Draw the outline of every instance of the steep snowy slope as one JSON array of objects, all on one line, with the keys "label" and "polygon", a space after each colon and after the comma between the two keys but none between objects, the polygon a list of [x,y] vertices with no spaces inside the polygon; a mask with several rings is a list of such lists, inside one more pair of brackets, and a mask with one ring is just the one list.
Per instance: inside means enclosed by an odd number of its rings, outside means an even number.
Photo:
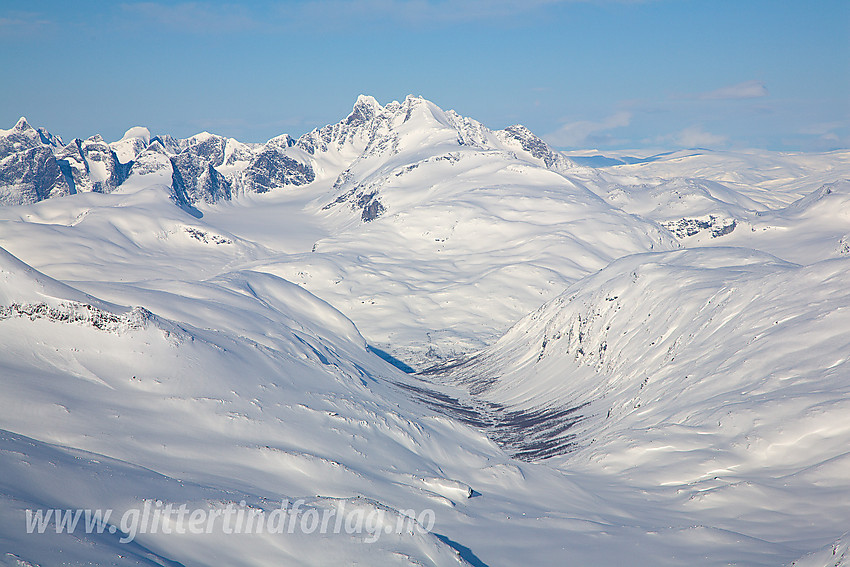
[{"label": "steep snowy slope", "polygon": [[[302,285],[352,318],[371,343],[417,368],[488,345],[518,318],[561,291],[568,284],[626,254],[679,247],[675,239],[660,226],[612,206],[584,187],[577,175],[596,176],[590,169],[577,167],[522,126],[495,131],[416,96],[382,106],[374,98],[361,95],[347,118],[294,139],[284,135],[257,147],[205,133],[169,144],[136,127],[111,146],[115,160],[133,158],[103,172],[128,170],[117,190],[104,180],[100,192],[136,195],[130,200],[76,199],[74,205],[46,204],[34,211],[78,209],[71,231],[54,223],[42,230],[64,234],[65,247],[28,254],[30,223],[44,211],[21,219],[28,224],[0,228],[5,244],[62,279],[85,280],[144,277],[129,269],[120,249],[109,256],[110,273],[86,274],[74,267],[88,264],[86,250],[70,251],[79,234],[87,243],[93,234],[114,234],[110,210],[120,202],[135,214],[132,227],[106,239],[122,248],[137,246],[172,267],[176,249],[169,244],[188,235],[206,244],[203,264],[190,257],[187,264],[206,274],[256,258],[249,268],[270,272]],[[167,197],[199,220],[192,224],[180,222],[181,213],[161,207]],[[97,141],[76,143],[86,149]]]},{"label": "steep snowy slope", "polygon": [[844,536],[820,550],[807,555],[800,559],[791,563],[789,567],[847,567],[850,563],[850,542],[847,533]]},{"label": "steep snowy slope", "polygon": [[[182,141],[137,127],[112,144],[96,136],[68,144],[23,122],[0,134],[0,199],[0,254],[0,564],[243,565],[293,564],[462,565],[736,565],[828,564],[844,561],[848,526],[848,394],[850,226],[847,152],[809,155],[691,150],[596,169],[577,165],[519,125],[498,132],[416,96],[384,105],[363,95],[346,118],[295,139],[284,134],[264,144],[247,144],[205,132]],[[112,508],[115,514],[184,504],[208,517],[234,509],[271,515],[283,502],[300,505],[292,532],[243,534],[136,533],[113,522],[98,534],[64,533],[26,534],[26,509]],[[313,518],[330,520],[330,529],[308,529]],[[330,518],[343,507],[341,528]],[[435,368],[409,375],[400,368]]]},{"label": "steep snowy slope", "polygon": [[[769,565],[797,557],[836,536],[818,520],[829,515],[837,526],[842,520],[840,457],[793,480],[819,479],[796,516],[789,508],[782,522],[765,511],[757,525],[773,537],[754,541],[750,521],[722,519],[750,508],[738,503],[732,512],[720,489],[721,508],[689,506],[687,498],[707,485],[658,487],[661,474],[693,480],[705,456],[694,445],[685,445],[693,455],[625,474],[619,458],[630,459],[647,440],[602,428],[599,412],[632,393],[630,387],[580,410],[585,444],[593,427],[601,433],[597,442],[557,468],[514,461],[447,409],[454,395],[468,416],[530,418],[526,424],[505,421],[486,431],[511,450],[510,437],[536,434],[535,414],[522,409],[576,399],[572,393],[500,397],[505,409],[462,404],[461,389],[408,377],[367,352],[356,328],[330,306],[275,276],[240,269],[204,281],[88,282],[113,304],[78,292],[4,254],[1,268],[4,305],[44,303],[70,311],[87,304],[103,311],[101,317],[65,318],[44,310],[4,311],[0,327],[5,352],[0,363],[0,412],[2,423],[3,508],[0,537],[7,555],[42,565],[55,564],[58,557],[122,564],[236,564],[365,562],[372,564],[552,564],[598,561],[602,564],[677,565],[683,561],[717,566],[744,557],[750,565]],[[349,514],[386,510],[379,539],[364,533],[266,533],[222,537],[217,527],[211,536],[138,533],[130,545],[115,540],[130,535],[119,527],[114,534],[25,534],[25,509],[112,508],[115,514],[169,503],[206,511],[245,506],[267,513],[301,499],[303,508],[321,516],[344,505]],[[788,275],[798,269],[757,255],[741,259],[731,252],[722,262],[740,265],[729,272]],[[436,520],[430,534],[418,529],[396,533],[396,510],[433,511]],[[823,534],[800,532],[800,541],[787,541],[786,530],[805,514],[811,532],[819,526]],[[801,461],[827,457],[836,445],[820,440]],[[694,443],[681,425],[663,433],[672,443]],[[596,275],[602,294],[624,284],[609,270],[610,285]],[[825,388],[809,401],[828,410],[832,392]],[[660,408],[658,412],[689,411],[686,399]],[[667,256],[666,263],[687,271],[688,259]],[[550,368],[570,366],[555,355],[544,357]],[[766,504],[736,485],[751,506]],[[48,489],[59,476],[70,490]],[[607,455],[599,466],[600,455],[581,456],[597,447]],[[625,407],[616,417],[623,424],[631,414]],[[419,404],[425,395],[443,404]],[[717,458],[733,459],[734,447]],[[116,307],[120,303],[146,306],[141,308]],[[705,257],[688,260],[705,266]],[[832,490],[832,503],[821,497]]]},{"label": "steep snowy slope", "polygon": [[[179,312],[215,330],[170,321],[141,308],[123,309],[93,299],[35,271],[4,251],[0,262],[3,306],[0,319],[4,348],[0,402],[4,429],[16,432],[3,434],[4,551],[36,564],[53,564],[59,556],[131,564],[151,562],[212,564],[229,556],[234,564],[260,564],[296,557],[301,564],[325,564],[329,560],[351,561],[359,557],[388,564],[430,560],[437,564],[460,564],[456,552],[433,535],[413,526],[402,533],[389,533],[373,545],[358,544],[368,533],[286,537],[272,533],[227,540],[213,535],[190,540],[140,533],[133,546],[118,545],[118,535],[27,535],[22,522],[25,508],[116,508],[116,515],[151,498],[212,509],[243,500],[270,513],[285,499],[310,498],[306,506],[322,511],[336,508],[338,500],[363,496],[414,504],[423,509],[444,497],[420,487],[417,474],[438,480],[448,451],[456,464],[468,459],[483,462],[495,455],[489,442],[441,418],[427,417],[393,391],[381,373],[394,370],[365,350],[363,341],[351,323],[327,305],[293,285],[272,276],[241,271],[204,284],[182,284],[173,291],[127,290],[159,311]],[[377,500],[349,500],[349,509],[382,507]],[[467,439],[467,448],[450,448],[455,438]],[[396,522],[395,512],[387,508],[387,524]],[[51,307],[33,308],[37,299]],[[62,487],[50,488],[61,475]]]},{"label": "steep snowy slope", "polygon": [[[79,560],[118,564],[300,564],[357,563],[399,565],[561,564],[568,559],[622,562],[632,554],[629,547],[611,547],[606,532],[638,545],[646,528],[632,521],[634,503],[598,496],[604,489],[593,476],[568,476],[550,468],[514,461],[479,431],[420,402],[412,392],[422,391],[422,382],[400,372],[367,351],[361,336],[346,318],[300,288],[269,274],[240,270],[203,281],[154,279],[143,282],[87,282],[114,303],[98,300],[39,273],[8,254],[2,254],[3,305],[48,304],[52,309],[4,309],[0,324],[4,353],[0,361],[0,464],[2,468],[0,534],[6,561],[48,565]],[[283,502],[300,506],[294,531],[228,535],[220,523],[209,534],[141,533],[112,521],[101,533],[56,533],[54,521],[43,535],[26,533],[26,510],[112,509],[117,519],[143,509],[186,506],[205,515],[237,508],[273,513]],[[310,528],[310,509],[321,519],[342,508],[346,514],[342,529],[321,532]],[[645,556],[644,565],[672,565],[676,542],[664,542]],[[419,527],[400,516],[401,511],[423,521]],[[63,313],[95,313],[99,316],[65,317]],[[461,391],[443,388],[447,396]]]},{"label": "steep snowy slope", "polygon": [[[347,313],[373,343],[416,367],[478,348],[493,340],[517,318],[576,279],[602,267],[615,258],[635,252],[675,248],[678,244],[661,227],[612,207],[563,172],[571,172],[565,159],[554,160],[540,148],[503,132],[491,132],[479,124],[415,96],[382,108],[372,99],[361,97],[351,116],[338,124],[304,136],[295,145],[313,151],[317,180],[306,188],[318,196],[306,209],[323,221],[330,235],[315,241],[309,253],[288,256],[255,265],[303,285]],[[269,248],[282,247],[274,234],[253,232]],[[336,175],[342,162],[351,164]]]},{"label": "steep snowy slope", "polygon": [[720,547],[743,545],[720,535],[725,532],[774,543],[778,548],[827,543],[845,532],[850,522],[850,511],[840,495],[848,489],[850,417],[850,333],[848,259],[835,259],[801,267],[760,253],[732,248],[708,248],[627,257],[570,287],[565,293],[519,322],[497,343],[458,366],[431,373],[448,382],[467,386],[472,401],[537,411],[575,408],[581,419],[564,432],[562,418],[541,421],[513,445],[515,454],[539,458],[564,455],[549,461],[567,470],[595,473],[663,501],[668,509],[685,515]]}]

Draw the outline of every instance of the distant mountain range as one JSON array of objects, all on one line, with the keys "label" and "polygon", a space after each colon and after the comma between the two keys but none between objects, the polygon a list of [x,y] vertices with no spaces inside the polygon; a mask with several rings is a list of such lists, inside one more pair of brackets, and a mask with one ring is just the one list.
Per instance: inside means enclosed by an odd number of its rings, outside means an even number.
[{"label": "distant mountain range", "polygon": [[[414,130],[447,130],[454,138],[439,141],[486,150],[512,152],[555,171],[568,171],[576,166],[520,124],[498,131],[491,131],[476,121],[443,111],[424,99],[410,96],[401,103],[394,102],[382,107],[373,97],[361,96],[348,116],[339,123],[319,128],[296,139],[284,134],[263,144],[245,143],[206,132],[178,140],[168,135],[152,136],[146,127],[133,127],[118,141],[107,143],[98,135],[66,143],[43,128],[34,128],[22,117],[11,130],[0,130],[0,204],[27,204],[50,198],[88,192],[111,193],[133,177],[153,174],[170,176],[169,188],[176,203],[186,206],[197,202],[216,203],[242,193],[262,193],[310,183],[321,173],[333,171],[341,175],[336,182],[339,187],[351,185],[352,175],[350,168],[363,159],[380,155],[387,159],[404,151],[404,133]],[[379,198],[354,190],[344,200],[350,200],[361,212],[364,221],[372,220],[383,211]]]}]

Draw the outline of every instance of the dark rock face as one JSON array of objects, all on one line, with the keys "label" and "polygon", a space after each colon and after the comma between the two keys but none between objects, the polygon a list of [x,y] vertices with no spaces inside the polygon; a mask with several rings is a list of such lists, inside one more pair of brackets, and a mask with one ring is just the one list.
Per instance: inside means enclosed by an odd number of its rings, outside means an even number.
[{"label": "dark rock face", "polygon": [[[352,188],[339,195],[335,200],[325,205],[322,209],[328,210],[343,204],[347,203],[352,211],[359,211],[362,222],[369,222],[376,219],[386,211],[386,208],[380,200],[380,196],[379,191],[370,186],[354,185]],[[350,170],[346,170],[339,176],[334,185],[333,189],[338,190],[351,183],[352,175]]]},{"label": "dark rock face", "polygon": [[108,193],[114,190],[127,179],[132,163],[121,164],[115,152],[98,136],[84,141],[77,139],[61,149],[53,149],[46,146],[40,146],[49,150],[55,156],[64,179],[72,194],[80,192],[93,192]]},{"label": "dark rock face", "polygon": [[737,221],[734,219],[721,219],[714,215],[709,215],[708,218],[684,218],[677,220],[663,223],[661,224],[680,239],[692,236],[706,230],[710,231],[711,237],[716,238],[726,235],[734,231],[737,226]]},{"label": "dark rock face", "polygon": [[[45,140],[55,141],[59,139],[46,133],[42,134],[27,123],[25,119],[21,118],[12,130],[5,136],[0,136],[0,160],[1,160],[13,154],[41,146],[46,144]],[[58,144],[61,145],[61,139]]]},{"label": "dark rock face", "polygon": [[206,162],[219,167],[224,161],[224,154],[226,143],[226,139],[220,136],[215,136],[211,135],[205,139],[197,140],[193,138],[187,140],[188,144],[181,148],[180,154],[185,154],[193,156],[196,160]]},{"label": "dark rock face", "polygon": [[237,146],[233,151],[228,154],[225,163],[227,165],[233,165],[240,161],[250,161],[254,153],[250,146],[237,145]]},{"label": "dark rock face", "polygon": [[[144,161],[143,157],[150,151],[171,157],[163,162],[151,160],[136,167],[134,161],[120,162],[117,154],[99,135],[83,140],[77,139],[63,147],[60,139],[43,130],[36,130],[22,118],[14,128],[0,137],[0,206],[31,203],[55,196],[85,192],[110,193],[125,182],[132,170],[144,174],[151,168],[171,167],[174,198],[178,203],[190,205],[199,201],[213,203],[231,198],[231,183],[215,168],[223,164],[226,141],[223,137],[203,134],[180,142],[169,136],[153,137],[146,149],[137,152],[137,159]],[[274,174],[267,176],[275,180],[274,173],[282,166],[269,162],[268,167]],[[298,168],[292,164],[289,168],[297,172]],[[145,145],[140,138],[137,143]]]},{"label": "dark rock face", "polygon": [[498,133],[504,139],[516,141],[521,145],[522,149],[530,153],[534,158],[541,159],[546,167],[550,169],[555,168],[567,168],[571,165],[569,161],[561,155],[554,151],[541,139],[535,135],[523,125],[515,125],[507,128]]},{"label": "dark rock face", "polygon": [[170,162],[172,167],[172,195],[174,200],[180,205],[186,206],[191,204],[193,202],[190,197],[187,191],[186,183],[184,179],[180,168],[177,162],[176,158],[170,158]]},{"label": "dark rock face", "polygon": [[68,195],[74,192],[73,180],[68,176],[62,163],[57,160],[52,150],[61,146],[61,140],[42,129],[38,130],[29,125],[25,119],[21,118],[12,129],[0,136],[0,205],[30,204],[50,197]]},{"label": "dark rock face", "polygon": [[189,153],[181,153],[171,159],[173,170],[174,187],[177,194],[182,195],[186,202],[191,204],[200,201],[211,203],[230,198],[230,184],[218,171],[214,169],[213,164]]},{"label": "dark rock face", "polygon": [[351,127],[364,126],[375,118],[377,114],[375,106],[376,106],[374,99],[370,99],[366,97],[359,97],[352,112],[343,122],[344,125]]},{"label": "dark rock face", "polygon": [[[130,168],[125,164],[120,164],[117,155],[103,140],[100,136],[95,136],[81,143],[77,143],[91,182],[91,191],[102,193],[110,193],[125,181]],[[106,171],[106,179],[95,179],[100,172],[94,173],[95,168]]]},{"label": "dark rock face", "polygon": [[369,222],[379,217],[386,209],[377,197],[377,192],[373,192],[373,193],[361,195],[359,199],[356,202],[356,206],[362,209],[361,218],[364,222]]},{"label": "dark rock face", "polygon": [[73,188],[75,193],[89,191],[91,190],[86,162],[82,154],[80,146],[81,140],[75,140],[56,153],[57,158],[68,181]]},{"label": "dark rock face", "polygon": [[373,98],[360,96],[349,116],[337,124],[328,125],[305,134],[298,139],[294,145],[311,155],[329,150],[331,146],[341,146],[347,143],[352,143],[358,138],[374,141],[376,131],[386,121],[380,119],[383,115],[379,112],[383,109]]},{"label": "dark rock face", "polygon": [[[547,160],[551,160],[551,151],[545,143],[522,125],[514,125],[505,129],[505,132],[518,141],[519,141],[524,150],[528,151],[535,158]],[[547,163],[547,166],[552,164]]]},{"label": "dark rock face", "polygon": [[201,201],[212,203],[231,199],[231,186],[229,181],[214,168],[224,162],[225,139],[217,136],[210,136],[193,144],[190,138],[190,144],[178,154],[171,158],[173,170],[173,187],[177,200],[185,204],[191,204]]},{"label": "dark rock face", "polygon": [[231,200],[231,186],[227,179],[219,172],[215,169],[211,163],[208,163],[205,169],[199,177],[196,185],[199,196],[209,203],[214,203],[223,200]]},{"label": "dark rock face", "polygon": [[23,304],[14,302],[7,306],[0,306],[0,320],[14,318],[44,319],[54,322],[62,323],[81,324],[93,327],[101,331],[116,332],[124,330],[144,328],[154,315],[149,311],[141,307],[134,307],[131,312],[119,315],[100,309],[91,305],[68,301],[56,306],[50,306],[45,303]]},{"label": "dark rock face", "polygon": [[50,197],[61,196],[71,194],[72,190],[67,181],[57,160],[50,149],[44,146],[30,148],[25,151],[16,152],[0,161],[0,204],[12,205],[29,204],[37,202]]},{"label": "dark rock face", "polygon": [[138,155],[136,160],[132,164],[130,171],[131,174],[146,175],[157,173],[166,168],[173,168],[171,164],[166,151],[158,141],[154,139],[143,152]]},{"label": "dark rock face", "polygon": [[169,154],[178,154],[181,150],[180,143],[176,139],[169,135],[161,135],[151,138],[149,146],[156,142],[163,148],[163,150]]},{"label": "dark rock face", "polygon": [[297,186],[308,184],[315,179],[315,174],[311,166],[296,160],[283,154],[281,149],[272,144],[268,144],[255,155],[244,172],[243,179],[246,189],[259,193],[263,193],[290,185]]}]

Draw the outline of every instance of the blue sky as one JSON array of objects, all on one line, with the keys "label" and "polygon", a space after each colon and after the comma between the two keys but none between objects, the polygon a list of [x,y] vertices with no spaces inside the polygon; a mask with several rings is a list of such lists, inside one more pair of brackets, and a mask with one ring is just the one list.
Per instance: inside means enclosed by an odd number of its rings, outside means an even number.
[{"label": "blue sky", "polygon": [[28,0],[3,2],[0,8],[0,128],[10,128],[21,115],[68,140],[100,133],[108,140],[118,139],[131,125],[146,125],[154,132],[184,137],[205,130],[249,141],[263,141],[282,133],[296,135],[346,116],[359,93],[371,94],[384,103],[415,93],[496,129],[520,122],[558,148],[671,149],[680,147],[755,148],[816,151],[850,147],[850,2],[843,0],[796,1],[656,0],[490,0],[445,1],[441,0],[311,0],[287,2],[80,2]]}]

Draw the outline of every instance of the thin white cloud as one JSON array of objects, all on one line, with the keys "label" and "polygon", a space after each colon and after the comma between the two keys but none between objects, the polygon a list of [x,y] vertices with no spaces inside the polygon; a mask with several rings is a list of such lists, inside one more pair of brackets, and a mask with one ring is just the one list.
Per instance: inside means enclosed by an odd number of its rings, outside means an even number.
[{"label": "thin white cloud", "polygon": [[597,144],[606,141],[610,136],[600,134],[614,129],[628,126],[631,122],[632,116],[631,112],[620,111],[600,121],[580,121],[564,124],[556,131],[544,136],[545,141],[552,145],[560,147],[578,147]]},{"label": "thin white cloud", "polygon": [[815,141],[807,143],[814,146],[819,150],[850,147],[850,120],[841,120],[837,121],[814,123],[799,129],[798,133],[808,137],[813,137]]},{"label": "thin white cloud", "polygon": [[[373,20],[383,20],[388,19],[397,22],[423,24],[465,22],[480,20],[491,20],[524,14],[546,5],[556,3],[560,0],[529,0],[525,1],[509,0],[469,0],[465,2],[448,3],[423,0],[312,0],[300,4],[300,10],[303,15],[312,20],[366,19]],[[285,11],[292,16],[292,6],[287,5]]]},{"label": "thin white cloud", "polygon": [[763,81],[751,80],[733,85],[727,86],[711,91],[696,95],[696,98],[703,100],[748,99],[766,97],[769,93]]},{"label": "thin white cloud", "polygon": [[51,26],[52,22],[41,15],[36,13],[29,13],[19,12],[12,14],[8,14],[4,17],[0,17],[0,38],[15,37],[20,37],[38,33],[43,33],[46,27]]},{"label": "thin white cloud", "polygon": [[848,127],[848,121],[834,121],[832,122],[823,122],[809,125],[800,129],[798,133],[809,135],[816,135],[820,136],[829,135],[833,135],[835,130]]},{"label": "thin white cloud", "polygon": [[199,33],[213,33],[245,31],[256,27],[257,23],[243,6],[226,4],[218,5],[196,2],[186,2],[174,4],[167,4],[155,2],[122,3],[121,8],[139,21],[186,32]]},{"label": "thin white cloud", "polygon": [[594,4],[630,4],[647,2],[651,0],[468,0],[462,1],[436,0],[309,0],[299,3],[284,3],[280,5],[285,14],[305,17],[313,21],[333,21],[358,19],[375,20],[389,20],[400,23],[421,25],[462,23],[499,20],[523,16],[553,5],[573,3]]},{"label": "thin white cloud", "polygon": [[212,33],[245,31],[251,29],[268,29],[312,26],[319,30],[372,23],[418,26],[448,25],[465,23],[506,21],[540,12],[550,6],[573,3],[594,4],[624,4],[648,2],[653,0],[467,0],[463,1],[437,0],[309,0],[277,2],[274,9],[268,10],[260,16],[260,9],[247,3],[220,4],[189,0],[175,4],[159,1],[128,2],[121,4],[122,9],[141,22],[191,33]]},{"label": "thin white cloud", "polygon": [[729,139],[725,136],[714,134],[704,131],[701,126],[691,126],[676,134],[673,138],[678,145],[690,148],[699,147],[703,147],[710,148],[725,145]]}]

